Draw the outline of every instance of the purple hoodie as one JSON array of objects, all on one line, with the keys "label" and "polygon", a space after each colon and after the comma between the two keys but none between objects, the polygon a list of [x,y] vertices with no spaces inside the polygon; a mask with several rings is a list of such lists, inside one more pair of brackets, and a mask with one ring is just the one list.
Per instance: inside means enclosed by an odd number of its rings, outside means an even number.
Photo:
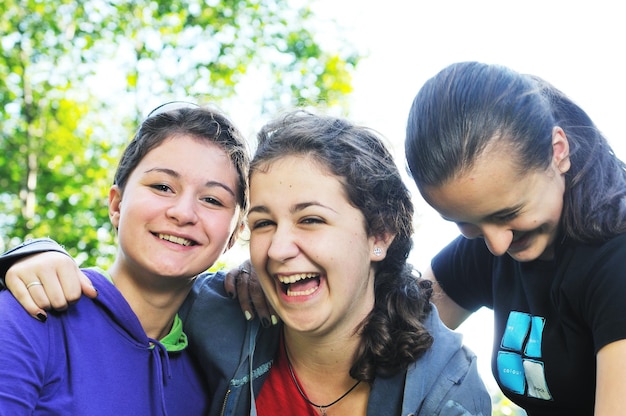
[{"label": "purple hoodie", "polygon": [[2,348],[0,355],[0,415],[105,415],[110,416],[203,415],[210,404],[204,377],[186,350],[174,351],[186,345],[185,334],[179,331],[180,341],[174,340],[172,348],[147,337],[138,319],[119,291],[101,274],[93,270],[84,270],[98,290],[98,297],[94,300],[83,297],[67,311],[59,314],[49,313],[47,322],[42,323],[29,316],[8,291],[0,291],[0,344]]}]

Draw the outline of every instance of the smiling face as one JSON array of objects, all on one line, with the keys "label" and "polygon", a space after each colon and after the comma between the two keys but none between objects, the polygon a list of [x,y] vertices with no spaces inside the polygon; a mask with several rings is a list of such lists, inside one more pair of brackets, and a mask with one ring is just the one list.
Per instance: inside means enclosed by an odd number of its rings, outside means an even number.
[{"label": "smiling face", "polygon": [[478,159],[467,173],[460,174],[441,186],[424,188],[422,193],[427,202],[437,210],[444,219],[455,222],[464,236],[468,238],[483,238],[490,252],[497,256],[508,254],[514,259],[521,262],[552,258],[556,238],[563,208],[563,197],[565,190],[564,174],[569,168],[568,148],[564,136],[556,138],[553,146],[554,156],[548,169],[535,169],[520,173],[511,153],[498,148],[487,150]]},{"label": "smiling face", "polygon": [[334,330],[352,331],[367,315],[373,307],[374,301],[372,254],[376,239],[367,235],[363,213],[351,205],[340,181],[311,159],[303,156],[287,156],[263,166],[251,174],[250,191],[251,201],[248,222],[250,230],[250,246],[251,260],[267,298],[288,328],[321,334]]},{"label": "smiling face", "polygon": [[146,154],[129,176],[123,191],[116,186],[112,187],[109,198],[110,217],[119,234],[119,249],[114,268],[133,276],[148,275],[167,277],[192,277],[210,267],[226,249],[230,238],[237,226],[239,215],[237,172],[226,153],[217,145],[188,136],[177,136],[166,140]]}]

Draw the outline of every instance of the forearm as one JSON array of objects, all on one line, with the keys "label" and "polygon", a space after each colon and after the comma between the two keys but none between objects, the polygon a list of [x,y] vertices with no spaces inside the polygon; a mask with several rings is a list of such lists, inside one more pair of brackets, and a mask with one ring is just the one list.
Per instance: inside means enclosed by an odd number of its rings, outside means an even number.
[{"label": "forearm", "polygon": [[7,270],[18,260],[26,256],[33,254],[51,251],[55,251],[63,253],[69,256],[66,250],[59,244],[55,241],[49,238],[39,238],[35,239],[30,239],[0,255],[0,286],[4,289],[4,280]]}]

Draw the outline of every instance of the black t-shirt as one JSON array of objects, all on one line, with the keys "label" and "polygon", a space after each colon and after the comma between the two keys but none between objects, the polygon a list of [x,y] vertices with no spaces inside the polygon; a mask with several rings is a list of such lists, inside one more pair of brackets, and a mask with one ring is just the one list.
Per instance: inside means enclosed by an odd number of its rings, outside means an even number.
[{"label": "black t-shirt", "polygon": [[593,415],[596,378],[596,353],[604,346],[614,341],[626,338],[626,234],[614,238],[601,245],[583,245],[565,241],[557,247],[554,260],[548,261],[517,262],[507,255],[496,257],[490,253],[482,239],[468,240],[460,236],[433,258],[432,267],[436,278],[447,295],[462,307],[474,311],[483,306],[494,309],[494,343],[492,355],[492,371],[503,393],[531,415]]}]

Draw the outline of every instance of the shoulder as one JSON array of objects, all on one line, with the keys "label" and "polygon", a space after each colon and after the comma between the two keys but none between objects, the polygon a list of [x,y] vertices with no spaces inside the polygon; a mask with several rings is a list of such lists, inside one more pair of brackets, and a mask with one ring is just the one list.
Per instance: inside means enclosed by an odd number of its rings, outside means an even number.
[{"label": "shoulder", "polygon": [[125,298],[119,290],[113,283],[104,273],[100,268],[83,268],[81,270],[90,280],[98,292],[98,296],[95,299],[91,299],[83,295],[80,300],[76,305],[83,307],[94,304],[101,305],[99,306],[121,314],[132,313],[134,316],[134,312],[131,311],[130,306]]},{"label": "shoulder", "polygon": [[433,337],[433,344],[424,357],[428,361],[421,364],[431,367],[435,367],[440,370],[445,368],[452,358],[457,355],[463,359],[464,363],[460,363],[463,367],[467,367],[476,356],[463,346],[462,334],[451,330],[444,325],[439,316],[437,308],[433,305],[432,311],[424,323],[426,328]]},{"label": "shoulder", "polygon": [[626,234],[621,234],[604,242],[596,244],[587,244],[570,241],[565,241],[561,247],[557,248],[556,259],[558,265],[559,273],[563,278],[580,280],[595,279],[599,276],[606,275],[607,277],[621,279],[626,275],[626,267],[624,261],[626,257]]},{"label": "shoulder", "polygon": [[623,258],[626,254],[626,234],[621,234],[608,240],[596,248],[597,255],[601,257],[620,257],[620,260],[623,260]]},{"label": "shoulder", "polygon": [[419,378],[421,383],[433,384],[437,378],[444,377],[451,380],[461,380],[467,372],[475,358],[475,354],[464,346],[461,334],[451,330],[445,326],[439,317],[436,307],[433,304],[433,309],[424,323],[425,327],[433,337],[433,345],[427,350],[425,354],[409,367],[409,378]]},{"label": "shoulder", "polygon": [[193,290],[199,293],[203,293],[206,296],[228,297],[224,287],[224,282],[226,274],[222,270],[217,272],[208,272],[198,275],[195,281]]},{"label": "shoulder", "polygon": [[0,296],[0,345],[2,345],[2,354],[0,354],[0,368],[11,372],[23,368],[23,371],[35,371],[41,376],[44,367],[50,363],[48,358],[52,350],[57,350],[61,348],[62,340],[59,340],[57,335],[63,331],[58,330],[63,324],[57,317],[50,313],[48,320],[44,323],[30,316],[8,291],[1,291]]},{"label": "shoulder", "polygon": [[591,330],[596,351],[613,341],[626,338],[626,282],[626,234],[621,234],[601,244],[584,244],[568,242],[557,252],[558,269],[553,282],[552,290],[560,321],[568,322],[570,327],[580,326],[584,330]]},{"label": "shoulder", "polygon": [[44,330],[45,324],[35,319],[28,314],[11,293],[7,290],[2,290],[0,293],[0,305],[1,327],[2,329],[0,333],[4,333],[10,330],[31,331]]},{"label": "shoulder", "polygon": [[[421,409],[419,414],[440,414],[487,415],[491,414],[491,399],[478,372],[476,361],[476,356],[470,349],[463,345],[462,335],[447,328],[440,320],[436,308],[435,307],[425,323],[434,338],[433,344],[426,354],[409,367],[406,378],[404,401],[405,410]],[[423,397],[415,393],[423,391]]]},{"label": "shoulder", "polygon": [[206,301],[210,301],[231,303],[233,302],[226,302],[231,300],[225,290],[224,285],[225,273],[221,272],[209,272],[203,273],[197,276],[194,282],[192,289],[186,299],[181,309],[181,315],[183,316],[188,314],[194,309],[198,307],[202,307]]},{"label": "shoulder", "polygon": [[192,290],[180,311],[180,315],[184,322],[186,330],[193,332],[200,330],[206,336],[209,327],[214,331],[220,327],[227,328],[238,328],[240,331],[245,325],[246,321],[242,312],[238,301],[230,298],[224,288],[224,281],[225,275],[222,271],[215,273],[206,273],[202,274],[197,277]]},{"label": "shoulder", "polygon": [[[557,250],[557,259],[563,260],[564,257],[571,256],[572,260],[583,261],[593,261],[594,259],[610,257],[617,255],[622,255],[626,254],[626,233],[624,234],[620,234],[600,243],[582,243],[566,239]],[[578,255],[585,255],[582,259]]]}]

